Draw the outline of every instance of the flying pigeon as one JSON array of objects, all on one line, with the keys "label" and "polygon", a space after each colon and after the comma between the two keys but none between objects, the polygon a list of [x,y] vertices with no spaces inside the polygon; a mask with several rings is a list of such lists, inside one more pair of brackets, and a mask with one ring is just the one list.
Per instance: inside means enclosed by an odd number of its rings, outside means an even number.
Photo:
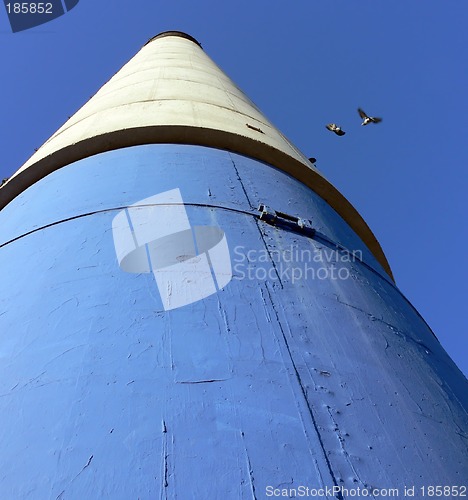
[{"label": "flying pigeon", "polygon": [[361,125],[364,126],[369,124],[370,123],[378,123],[382,121],[382,118],[375,117],[371,117],[366,114],[361,108],[358,108],[358,112],[363,121]]},{"label": "flying pigeon", "polygon": [[326,128],[331,131],[340,136],[346,135],[345,134],[345,132],[340,127],[333,123],[331,123],[326,125]]}]

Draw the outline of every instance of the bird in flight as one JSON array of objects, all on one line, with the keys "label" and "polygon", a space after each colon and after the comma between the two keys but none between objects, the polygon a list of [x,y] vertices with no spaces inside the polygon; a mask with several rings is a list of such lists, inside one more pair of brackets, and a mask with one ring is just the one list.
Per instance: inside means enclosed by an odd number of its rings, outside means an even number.
[{"label": "bird in flight", "polygon": [[358,108],[358,112],[363,121],[361,125],[364,126],[369,124],[370,123],[378,123],[382,121],[382,118],[375,117],[371,117],[366,114],[361,108]]},{"label": "bird in flight", "polygon": [[326,125],[326,128],[331,131],[340,136],[346,135],[345,134],[345,132],[338,126],[334,123],[331,123]]}]

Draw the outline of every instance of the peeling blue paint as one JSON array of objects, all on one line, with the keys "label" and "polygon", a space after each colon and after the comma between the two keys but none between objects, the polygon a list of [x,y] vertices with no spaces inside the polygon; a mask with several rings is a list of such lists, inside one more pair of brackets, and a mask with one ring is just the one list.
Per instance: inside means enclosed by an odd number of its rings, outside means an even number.
[{"label": "peeling blue paint", "polygon": [[[390,281],[363,243],[328,205],[304,185],[269,165],[232,153],[194,146],[154,145],[122,149],[82,160],[48,175],[0,211],[0,259],[2,292],[0,296],[0,498],[123,498],[265,498],[266,487],[400,487],[405,485],[462,484],[468,475],[467,453],[467,382],[422,319]],[[152,274],[124,273],[119,267],[113,242],[112,221],[118,212],[147,197],[175,188],[180,189],[192,225],[219,227],[224,231],[232,257],[233,280],[215,294],[174,310],[165,311]],[[362,252],[363,261],[343,261],[337,253],[321,261],[310,261],[310,274],[294,280],[294,268],[305,263],[286,258],[291,247],[314,257],[330,250],[322,241],[262,223],[256,214],[260,202],[292,216],[310,219],[317,230],[349,250]],[[346,279],[319,278],[319,270],[346,269]],[[241,276],[250,269],[253,279]]]}]

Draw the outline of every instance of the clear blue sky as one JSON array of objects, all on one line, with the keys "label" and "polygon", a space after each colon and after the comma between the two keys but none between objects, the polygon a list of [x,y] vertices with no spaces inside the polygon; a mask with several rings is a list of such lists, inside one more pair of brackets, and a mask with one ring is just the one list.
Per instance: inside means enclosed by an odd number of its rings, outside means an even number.
[{"label": "clear blue sky", "polygon": [[[206,51],[288,138],[308,156],[316,156],[318,168],[338,187],[363,216],[379,240],[392,267],[398,286],[424,317],[459,367],[468,374],[467,275],[466,251],[467,245],[466,221],[468,109],[466,94],[468,88],[467,37],[468,4],[467,0],[429,0],[414,2],[406,0],[300,0],[289,2],[273,0],[237,1],[82,0],[67,14],[45,25],[13,35],[4,9],[0,6],[1,79],[0,86],[2,109],[0,178],[9,176],[152,36],[169,29],[185,31],[199,40]],[[384,119],[380,125],[361,127],[356,110],[358,106]],[[340,138],[324,129],[325,123],[338,122],[348,134]]]}]

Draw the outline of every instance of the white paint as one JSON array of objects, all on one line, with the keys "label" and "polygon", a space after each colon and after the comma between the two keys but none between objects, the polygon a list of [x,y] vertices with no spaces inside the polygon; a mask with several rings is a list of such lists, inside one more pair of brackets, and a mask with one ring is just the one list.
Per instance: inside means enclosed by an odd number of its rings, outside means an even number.
[{"label": "white paint", "polygon": [[[227,77],[199,46],[187,39],[175,36],[158,39],[146,45],[74,115],[25,163],[15,175],[56,151],[89,138],[120,130],[138,127],[176,125],[219,130],[246,137],[281,151],[303,163],[306,168],[313,169],[310,163],[263,115],[244,93]],[[249,128],[246,124],[261,129],[264,133]]]}]

